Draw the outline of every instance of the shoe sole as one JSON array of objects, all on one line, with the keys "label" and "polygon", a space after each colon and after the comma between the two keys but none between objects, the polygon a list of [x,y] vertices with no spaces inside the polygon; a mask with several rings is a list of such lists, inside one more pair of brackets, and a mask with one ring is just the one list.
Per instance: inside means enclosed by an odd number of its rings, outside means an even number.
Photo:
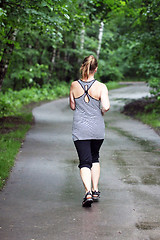
[{"label": "shoe sole", "polygon": [[85,207],[91,207],[91,205],[93,202],[93,200],[91,199],[87,199],[86,201],[82,203],[82,206]]},{"label": "shoe sole", "polygon": [[99,197],[92,197],[93,201],[94,202],[98,202],[99,201]]}]

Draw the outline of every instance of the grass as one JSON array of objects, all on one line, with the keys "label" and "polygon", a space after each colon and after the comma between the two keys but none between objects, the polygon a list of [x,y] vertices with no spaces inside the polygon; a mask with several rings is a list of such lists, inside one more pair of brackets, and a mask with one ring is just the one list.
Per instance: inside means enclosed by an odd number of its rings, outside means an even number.
[{"label": "grass", "polygon": [[37,87],[28,88],[18,91],[14,91],[10,89],[4,93],[0,92],[0,189],[2,189],[7,179],[14,164],[15,159],[17,154],[18,153],[26,134],[30,128],[33,122],[32,109],[36,106],[48,101],[56,99],[61,97],[68,96],[69,92],[69,85],[65,82],[60,82],[53,86],[49,85],[45,85],[41,88]]},{"label": "grass", "polygon": [[138,113],[136,116],[136,118],[140,120],[144,123],[154,128],[160,128],[160,113],[156,113],[152,112],[151,113],[147,113],[143,112],[145,113]]},{"label": "grass", "polygon": [[31,113],[26,113],[22,112],[21,115],[13,117],[8,117],[0,119],[1,120],[0,135],[0,190],[3,187],[10,173],[11,168],[13,167],[16,156],[19,151],[20,148],[25,137],[26,133],[30,128],[33,120],[32,115]]},{"label": "grass", "polygon": [[118,82],[112,81],[110,81],[106,83],[106,85],[109,91],[110,90],[116,89],[119,88],[124,87],[127,85],[122,85]]},{"label": "grass", "polygon": [[156,130],[159,135],[160,133],[160,100],[154,100],[154,103],[152,98],[151,97],[148,101],[148,102],[144,108],[144,111],[140,112],[139,111],[136,115],[136,118],[140,120],[144,123],[152,127]]},{"label": "grass", "polygon": [[122,112],[130,116],[139,120],[155,129],[155,130],[160,136],[160,100],[157,100],[159,99],[155,97],[151,97],[149,98],[144,98],[136,100],[125,105],[123,110]]}]

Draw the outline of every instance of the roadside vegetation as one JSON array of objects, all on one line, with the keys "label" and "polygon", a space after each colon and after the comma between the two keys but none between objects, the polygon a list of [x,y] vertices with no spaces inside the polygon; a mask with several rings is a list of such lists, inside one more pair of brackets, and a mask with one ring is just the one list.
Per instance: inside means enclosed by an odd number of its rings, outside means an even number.
[{"label": "roadside vegetation", "polygon": [[109,91],[110,90],[116,89],[119,88],[124,87],[127,85],[123,85],[118,82],[114,81],[110,81],[106,83],[106,85]]},{"label": "roadside vegetation", "polygon": [[10,173],[10,171],[14,164],[16,156],[20,149],[23,143],[26,134],[32,125],[34,121],[32,114],[32,108],[46,101],[52,100],[69,95],[69,85],[65,82],[61,82],[54,86],[48,85],[44,85],[42,88],[34,87],[26,89],[22,89],[21,91],[16,91],[10,90],[5,93],[0,92],[0,190],[3,186]]},{"label": "roadside vegetation", "polygon": [[0,189],[2,188],[5,183],[5,182],[9,175],[11,169],[14,164],[16,156],[21,146],[25,136],[26,132],[29,130],[32,123],[32,114],[28,113],[23,114],[25,113],[19,113],[18,117],[14,116],[15,117],[1,118],[0,121],[0,126],[1,124],[0,131]]},{"label": "roadside vegetation", "polygon": [[122,112],[130,116],[139,120],[153,128],[158,134],[159,136],[160,134],[160,101],[159,88],[160,83],[158,83],[153,85],[151,91],[152,96],[136,100],[125,105],[125,106]]},{"label": "roadside vegetation", "polygon": [[144,98],[134,101],[130,103],[125,106],[122,112],[134,118],[139,120],[153,128],[157,133],[159,136],[160,134],[160,101],[155,98],[156,97],[152,97],[150,98]]}]

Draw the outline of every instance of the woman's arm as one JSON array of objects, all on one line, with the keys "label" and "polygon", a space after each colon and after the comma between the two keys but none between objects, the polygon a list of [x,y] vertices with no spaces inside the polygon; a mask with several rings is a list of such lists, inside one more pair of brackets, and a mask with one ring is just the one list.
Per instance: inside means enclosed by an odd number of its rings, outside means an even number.
[{"label": "woman's arm", "polygon": [[102,110],[102,115],[104,115],[104,113],[108,111],[110,107],[110,104],[108,94],[108,90],[105,84],[102,85],[101,96],[101,101],[102,107],[101,112]]},{"label": "woman's arm", "polygon": [[75,102],[73,92],[73,83],[71,84],[70,93],[70,108],[73,110],[75,110]]}]

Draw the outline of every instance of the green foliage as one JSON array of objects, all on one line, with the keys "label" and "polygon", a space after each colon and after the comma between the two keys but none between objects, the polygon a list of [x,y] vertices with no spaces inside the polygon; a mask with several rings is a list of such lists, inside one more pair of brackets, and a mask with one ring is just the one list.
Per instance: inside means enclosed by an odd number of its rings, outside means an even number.
[{"label": "green foliage", "polygon": [[[153,103],[148,103],[145,107],[143,112],[139,113],[138,113],[136,117],[142,121],[144,123],[150,125],[150,126],[155,128],[160,129],[160,100],[158,100],[155,98],[153,98]],[[153,88],[157,86],[156,83],[156,78],[155,81],[153,81],[155,85],[151,85],[153,86]]]},{"label": "green foliage", "polygon": [[[7,83],[5,87],[7,89],[9,84],[12,89],[18,89],[28,86],[32,80],[38,82],[41,86],[49,80],[55,78],[53,74],[53,69],[55,64],[53,59],[54,51],[59,55],[65,41],[64,36],[72,32],[81,25],[84,14],[75,0],[49,1],[51,0],[35,1],[17,1],[13,0],[9,1],[4,0],[1,4],[0,19],[0,38],[1,42],[0,47],[0,88],[1,86],[7,71]],[[75,33],[72,39],[72,46],[76,35]],[[37,68],[38,63],[43,68]],[[59,65],[59,61],[56,62],[57,68]],[[63,67],[61,70],[68,70]],[[31,74],[30,69],[34,69]],[[61,54],[60,58],[64,58]],[[64,80],[65,76],[61,79]],[[59,60],[58,56],[57,60]]]},{"label": "green foliage", "polygon": [[159,128],[160,130],[160,119],[159,115],[160,117],[160,111],[159,113],[153,112],[149,112],[151,113],[138,113],[136,117],[144,123],[149,125],[150,126],[155,128]]},{"label": "green foliage", "polygon": [[98,69],[98,74],[97,74],[99,79],[103,82],[114,81],[119,81],[123,79],[123,75],[122,74],[112,61],[114,59],[111,59],[107,61],[101,60],[99,60]]},{"label": "green foliage", "polygon": [[157,117],[159,113],[160,115],[160,101],[156,99],[155,100],[153,103],[149,103],[145,106],[144,113],[147,113],[145,114],[150,113],[157,114]]},{"label": "green foliage", "polygon": [[134,78],[145,78],[146,80],[154,78],[160,79],[160,52],[159,48],[160,40],[159,36],[160,34],[160,19],[159,15],[160,7],[158,0],[152,1],[132,0],[127,2],[123,2],[120,7],[116,6],[112,10],[108,15],[108,20],[105,25],[104,36],[102,44],[101,59],[106,62],[107,67],[112,71],[107,72],[106,68],[105,70],[106,76],[109,72],[111,75],[110,79],[117,79]]},{"label": "green foliage", "polygon": [[123,84],[122,86],[119,82],[115,81],[110,81],[106,83],[106,85],[109,91],[110,90],[111,90],[123,87],[125,86]]},{"label": "green foliage", "polygon": [[156,78],[153,78],[149,80],[149,85],[151,88],[151,92],[150,90],[151,94],[158,96],[157,97],[159,101],[160,99],[160,79]]},{"label": "green foliage", "polygon": [[[50,84],[54,83],[53,79],[69,82],[79,77],[78,73],[81,62],[86,55],[93,54],[96,56],[97,52],[100,21],[104,21],[104,29],[98,68],[97,78],[103,82],[110,81],[119,81],[127,78],[131,78],[160,79],[160,52],[159,48],[160,42],[160,16],[159,18],[160,5],[158,0],[151,1],[137,0],[126,1],[102,0],[86,0],[82,1],[71,0],[53,1],[49,0],[37,1],[17,1],[13,0],[9,1],[4,0],[1,5],[0,12],[0,38],[1,42],[0,47],[0,57],[2,69],[0,69],[1,74],[7,65],[3,87],[3,91],[7,91],[10,88],[17,90],[38,85]],[[81,45],[82,35],[82,29],[85,29],[84,40],[84,46]],[[4,78],[2,73],[2,80]],[[154,94],[158,91],[157,89]]]},{"label": "green foliage", "polygon": [[[2,188],[5,183],[6,179],[7,179],[11,169],[14,164],[14,161],[17,154],[21,145],[22,140],[23,140],[26,133],[29,130],[31,121],[31,113],[29,118],[29,114],[24,114],[23,112],[23,117],[16,119],[16,122],[12,121],[15,119],[10,119],[11,121],[4,123],[2,120],[2,122],[0,130],[0,189]],[[5,129],[6,133],[2,133]]]},{"label": "green foliage", "polygon": [[[1,149],[0,150],[0,187],[1,189],[5,181],[9,174],[11,167],[13,166],[15,157],[20,147],[20,145],[19,141],[18,141],[13,138],[12,138],[8,135],[1,137],[0,140]],[[10,138],[11,139],[7,140],[9,136]],[[10,147],[11,145],[12,147],[12,148]]]},{"label": "green foliage", "polygon": [[39,86],[20,90],[21,91],[14,91],[10,89],[4,93],[0,92],[0,121],[1,125],[0,130],[0,190],[5,183],[5,182],[9,175],[11,169],[14,164],[14,161],[26,133],[29,129],[31,125],[32,121],[32,116],[31,112],[28,112],[28,108],[27,106],[29,103],[42,101],[43,100],[51,100],[68,95],[69,93],[69,85],[65,82],[57,83],[53,84],[55,85],[47,84],[42,87],[43,88],[37,87]]},{"label": "green foliage", "polygon": [[23,89],[19,91],[14,91],[10,89],[6,92],[4,93],[0,92],[0,117],[3,117],[17,115],[23,105],[33,102],[38,102],[44,100],[53,100],[59,97],[65,96],[69,94],[69,85],[65,82],[60,82],[62,83],[58,83],[53,86],[49,84],[43,85],[43,87],[42,88],[38,87],[34,87]]}]

